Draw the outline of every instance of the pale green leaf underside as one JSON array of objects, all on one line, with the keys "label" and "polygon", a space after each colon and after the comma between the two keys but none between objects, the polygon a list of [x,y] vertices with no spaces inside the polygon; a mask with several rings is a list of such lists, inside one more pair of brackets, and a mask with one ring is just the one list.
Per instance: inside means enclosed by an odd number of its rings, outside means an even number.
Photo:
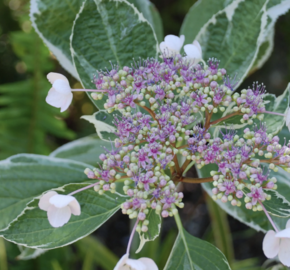
[{"label": "pale green leaf underside", "polygon": [[[86,0],[83,5],[74,23],[71,39],[71,50],[74,63],[82,83],[85,88],[90,88],[94,87],[92,81],[97,69],[111,68],[110,60],[121,67],[125,65],[131,66],[134,57],[137,61],[139,58],[156,57],[158,45],[155,33],[152,27],[140,12],[131,4],[124,0],[114,0],[110,1],[100,0]],[[104,100],[98,101],[92,100],[99,109],[103,109]]]},{"label": "pale green leaf underside", "polygon": [[164,270],[222,270],[229,270],[230,267],[224,255],[221,251],[211,244],[207,242],[197,238],[189,234],[183,229],[179,233],[168,260]]},{"label": "pale green leaf underside", "polygon": [[[107,193],[100,195],[92,188],[76,194],[74,196],[80,204],[81,208],[81,216],[76,216],[72,215],[70,221],[62,227],[58,228],[54,228],[49,224],[46,211],[40,210],[38,206],[39,199],[36,199],[29,203],[21,215],[14,221],[10,224],[8,229],[1,232],[3,237],[8,240],[24,246],[33,248],[50,249],[68,245],[82,238],[91,233],[102,225],[106,221],[117,211],[118,211],[125,198],[116,193],[115,194]],[[86,186],[86,184],[69,184],[61,188],[56,191],[61,194],[67,194],[78,189]]]},{"label": "pale green leaf underside", "polygon": [[6,228],[10,222],[18,216],[32,199],[46,191],[67,184],[77,182],[87,181],[88,179],[83,170],[90,165],[69,160],[55,158],[29,154],[20,154],[9,158],[0,162],[0,229]]},{"label": "pale green leaf underside", "polygon": [[103,153],[107,153],[105,149],[110,150],[112,149],[112,143],[102,140],[95,134],[74,141],[66,144],[60,147],[51,153],[50,156],[53,157],[68,159],[86,163],[95,166],[100,162],[99,155]]}]

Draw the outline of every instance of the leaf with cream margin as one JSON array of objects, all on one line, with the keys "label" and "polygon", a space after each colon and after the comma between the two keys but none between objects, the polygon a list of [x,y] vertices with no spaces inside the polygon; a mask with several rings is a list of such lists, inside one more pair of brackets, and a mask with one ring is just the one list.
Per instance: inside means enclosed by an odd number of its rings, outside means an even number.
[{"label": "leaf with cream margin", "polygon": [[65,69],[79,81],[79,77],[75,68],[73,64],[70,49],[70,43],[69,38],[71,34],[72,25],[79,10],[83,2],[84,1],[78,0],[63,1],[49,0],[31,0],[30,11],[30,18],[33,26],[38,34],[42,39],[49,49],[56,57],[61,65]]},{"label": "leaf with cream margin", "polygon": [[9,224],[13,220],[22,212],[28,202],[29,202],[35,197],[40,195],[44,192],[63,185],[76,182],[88,181],[89,180],[84,173],[85,168],[90,167],[90,165],[83,163],[70,160],[62,159],[31,154],[18,154],[0,162],[0,230],[5,229]]},{"label": "leaf with cream margin", "polygon": [[202,48],[203,58],[206,59],[214,57],[220,60],[220,67],[225,68],[228,74],[233,75],[237,73],[239,77],[239,82],[235,87],[236,89],[247,75],[254,62],[257,55],[259,47],[262,41],[263,33],[267,24],[267,15],[266,8],[268,0],[247,1],[239,0],[233,0],[223,9],[214,14],[211,18],[206,21],[195,38],[198,40]]},{"label": "leaf with cream margin", "polygon": [[129,0],[127,1],[135,5],[138,10],[139,10],[152,26],[154,30],[157,37],[159,43],[161,43],[163,40],[163,29],[162,20],[158,11],[153,3],[152,3],[148,0]]},{"label": "leaf with cream margin", "polygon": [[[86,0],[83,4],[74,22],[71,38],[71,51],[75,67],[79,75],[82,85],[88,89],[92,88],[92,80],[97,70],[104,69],[111,66],[110,61],[120,67],[126,66],[130,66],[134,59],[152,57],[157,58],[158,42],[154,31],[151,25],[137,9],[136,7],[125,0],[114,0],[110,1],[100,0]],[[92,101],[99,109],[103,109],[104,100],[93,100],[89,94]]]},{"label": "leaf with cream margin", "polygon": [[138,248],[136,251],[136,253],[140,252],[145,244],[145,243],[149,241],[153,241],[159,236],[161,227],[161,219],[160,215],[156,214],[155,210],[154,209],[150,209],[148,214],[146,216],[146,220],[148,220],[149,221],[148,230],[147,232],[138,232],[140,239],[140,243]]},{"label": "leaf with cream margin", "polygon": [[86,163],[94,166],[98,163],[103,162],[99,158],[100,154],[105,153],[105,148],[110,150],[112,146],[110,142],[105,141],[99,138],[98,134],[94,134],[89,136],[78,139],[68,143],[58,148],[49,155],[53,157],[68,159]]},{"label": "leaf with cream margin", "polygon": [[[68,245],[90,234],[101,226],[105,222],[116,212],[120,209],[120,205],[125,201],[126,197],[114,192],[114,194],[107,192],[102,195],[100,195],[91,188],[73,195],[81,205],[81,216],[76,216],[72,215],[68,223],[59,228],[54,228],[49,224],[46,211],[40,210],[38,206],[39,200],[39,196],[30,202],[22,212],[14,221],[10,223],[8,228],[0,233],[5,239],[14,243],[35,249],[39,248],[44,250],[56,248]],[[69,184],[53,190],[57,191],[60,194],[68,194],[76,190],[87,186],[87,184],[80,183],[78,184]]]},{"label": "leaf with cream margin", "polygon": [[269,0],[269,1],[267,5],[267,17],[268,15],[267,26],[263,33],[262,42],[260,46],[258,54],[250,72],[251,73],[260,68],[261,68],[268,59],[273,51],[274,45],[275,24],[278,18],[286,13],[287,13],[290,8],[290,1],[288,0]]},{"label": "leaf with cream margin", "polygon": [[112,141],[116,138],[117,138],[115,134],[114,133],[116,130],[116,128],[113,124],[114,119],[113,115],[103,110],[101,110],[91,115],[85,115],[81,117],[81,118],[86,120],[93,124],[94,124],[97,133],[100,138],[105,141]]}]

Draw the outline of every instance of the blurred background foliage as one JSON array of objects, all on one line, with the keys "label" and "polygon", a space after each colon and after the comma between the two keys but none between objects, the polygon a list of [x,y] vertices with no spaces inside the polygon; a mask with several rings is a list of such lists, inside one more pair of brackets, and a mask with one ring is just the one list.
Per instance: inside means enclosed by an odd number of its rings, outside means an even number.
[{"label": "blurred background foliage", "polygon": [[[46,79],[46,74],[52,71],[65,74],[70,80],[73,88],[81,88],[80,84],[65,72],[32,29],[29,19],[29,0],[0,0],[0,159],[19,153],[33,153],[46,155],[61,145],[74,139],[86,136],[95,132],[94,127],[87,122],[80,119],[81,115],[92,114],[95,110],[88,98],[83,92],[75,92],[72,106],[65,114],[45,103],[45,98],[50,86]],[[185,194],[185,207],[181,213],[185,228],[193,235],[204,239],[217,245],[225,254],[234,270],[246,270],[273,269],[270,262],[265,262],[261,247],[263,234],[255,231],[228,216],[205,195],[199,185],[186,184],[182,187]],[[128,218],[118,213],[91,236],[85,238],[70,246],[46,252],[37,258],[30,260],[20,260],[20,250],[17,246],[0,238],[0,270],[44,269],[49,270],[81,269],[85,270],[100,269],[113,269],[119,257],[124,254],[130,231]],[[290,80],[290,12],[279,18],[275,28],[275,46],[272,55],[262,68],[249,76],[240,88],[246,87],[254,81],[264,82],[269,93],[281,94]],[[164,34],[178,34],[185,15],[196,0],[152,0],[158,10],[163,20]],[[155,260],[161,270],[163,269],[177,234],[174,221],[167,218],[163,223],[161,236],[156,241],[147,243],[141,253],[132,257],[150,257]],[[275,266],[277,270],[287,269],[280,266]]]}]

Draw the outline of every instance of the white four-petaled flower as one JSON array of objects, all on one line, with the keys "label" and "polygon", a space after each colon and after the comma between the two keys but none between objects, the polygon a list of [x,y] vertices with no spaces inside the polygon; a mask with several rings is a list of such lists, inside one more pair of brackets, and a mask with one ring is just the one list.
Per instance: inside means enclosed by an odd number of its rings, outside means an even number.
[{"label": "white four-petaled flower", "polygon": [[286,225],[286,229],[283,230],[277,233],[276,232],[272,230],[268,231],[264,238],[263,243],[263,249],[264,253],[267,258],[273,258],[277,256],[278,255],[280,261],[285,265],[289,267],[290,267],[290,221],[289,219]]},{"label": "white four-petaled flower", "polygon": [[202,59],[202,50],[200,45],[198,41],[197,40],[193,40],[195,41],[191,44],[188,44],[184,46],[184,50],[186,54],[188,59],[194,59],[196,63],[197,62],[201,59]]},{"label": "white four-petaled flower", "polygon": [[181,35],[180,37],[173,35],[167,35],[164,40],[164,41],[160,43],[160,51],[168,57],[172,57],[180,52],[181,49],[183,45],[185,39],[184,35]]},{"label": "white four-petaled flower", "polygon": [[137,260],[133,259],[129,259],[129,256],[126,252],[126,254],[122,256],[122,257],[117,264],[114,269],[115,270],[158,270],[158,268],[154,261],[152,259],[148,258],[141,258]]},{"label": "white four-petaled flower", "polygon": [[49,191],[40,198],[39,204],[39,208],[47,212],[48,219],[51,226],[56,227],[60,227],[67,223],[69,220],[72,214],[76,215],[80,215],[81,211],[80,206],[78,202],[73,196],[67,195],[61,195],[54,191]]},{"label": "white four-petaled flower", "polygon": [[56,107],[57,108],[61,108],[61,112],[65,111],[69,106],[71,103],[73,98],[73,94],[72,93],[71,88],[67,79],[64,75],[58,73],[54,73],[52,72],[47,75],[47,78],[52,85],[52,88],[50,89],[46,98],[46,102],[52,106]]}]

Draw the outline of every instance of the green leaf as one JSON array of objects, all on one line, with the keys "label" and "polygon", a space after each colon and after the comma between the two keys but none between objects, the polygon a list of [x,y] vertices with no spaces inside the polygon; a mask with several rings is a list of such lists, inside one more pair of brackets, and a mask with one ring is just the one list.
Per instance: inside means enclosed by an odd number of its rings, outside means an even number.
[{"label": "green leaf", "polygon": [[90,165],[73,161],[29,154],[20,154],[9,158],[0,162],[0,213],[1,217],[0,222],[0,230],[6,228],[10,222],[16,218],[33,198],[40,195],[46,191],[69,183],[87,181],[88,179],[83,170]]},{"label": "green leaf", "polygon": [[222,10],[213,15],[201,29],[197,35],[196,38],[201,44],[204,59],[212,58],[213,57],[220,60],[220,66],[226,69],[228,74],[238,74],[239,82],[236,87],[241,83],[248,73],[253,64],[258,52],[259,46],[261,42],[261,37],[265,27],[267,18],[266,8],[267,0],[248,1],[236,0]]},{"label": "green leaf", "polygon": [[192,236],[183,229],[180,221],[179,216],[175,217],[179,229],[179,233],[176,240],[164,270],[207,270],[209,269],[214,270],[229,270],[230,267],[223,253],[218,249],[214,246],[207,242]]},{"label": "green leaf", "polygon": [[[103,69],[111,65],[109,61],[121,67],[125,65],[130,66],[134,57],[137,59],[151,57],[157,57],[158,43],[153,28],[139,11],[131,4],[124,0],[114,0],[110,1],[102,0],[86,0],[82,6],[74,22],[71,39],[71,50],[74,64],[79,75],[81,82],[85,88],[89,89],[93,87],[92,80],[97,69]],[[91,100],[99,109],[103,109],[104,100]]]},{"label": "green leaf", "polygon": [[[38,206],[39,198],[34,198],[17,218],[17,219],[10,223],[8,228],[4,231],[1,232],[3,237],[9,241],[32,248],[51,249],[56,248],[70,244],[88,235],[97,229],[117,211],[119,210],[121,203],[125,202],[125,198],[119,194],[106,193],[102,195],[100,195],[91,188],[76,194],[73,196],[77,199],[81,206],[81,216],[76,216],[72,215],[70,221],[62,227],[58,228],[54,228],[49,224],[46,211],[40,210]],[[84,184],[69,184],[54,190],[56,190],[60,194],[67,194],[84,187],[88,185]]]},{"label": "green leaf", "polygon": [[152,3],[148,0],[128,0],[128,2],[132,3],[143,15],[148,21],[152,26],[154,30],[157,37],[159,43],[163,42],[163,29],[162,20],[158,11],[154,5],[153,3]]},{"label": "green leaf", "polygon": [[[286,113],[289,107],[290,86],[290,82],[283,94],[277,97],[275,95],[267,94],[264,99],[264,100],[269,102],[266,106],[266,111],[274,112],[284,114]],[[271,133],[275,134],[279,133],[282,129],[285,123],[285,118],[280,116],[269,114],[264,114],[264,118],[263,120],[266,124],[267,129],[267,133]]]},{"label": "green leaf", "polygon": [[81,118],[86,120],[93,124],[94,124],[97,133],[100,138],[105,141],[112,141],[116,138],[117,138],[115,134],[113,133],[116,131],[116,127],[113,124],[114,119],[113,114],[109,114],[108,112],[104,110],[100,110],[92,115],[85,115],[81,117]]},{"label": "green leaf", "polygon": [[284,14],[290,9],[290,5],[289,1],[285,0],[269,0],[267,6],[267,25],[265,29],[264,30],[263,35],[261,39],[262,40],[257,57],[256,56],[255,62],[252,67],[250,73],[251,73],[260,68],[261,68],[271,55],[274,45],[275,24],[277,20],[280,16]]},{"label": "green leaf", "polygon": [[[228,202],[224,203],[217,199],[216,203],[225,211],[236,219],[252,228],[256,230],[265,232],[271,229],[273,229],[271,225],[264,212],[258,211],[255,212],[251,210],[246,209],[243,201],[241,207],[233,206]],[[290,185],[290,181],[288,181],[289,176],[286,172],[281,169],[280,168],[278,173],[275,173],[275,177],[277,178],[278,182],[277,181],[278,188],[277,192],[282,196],[289,199],[286,200],[290,201],[290,194],[286,194],[289,189]],[[212,170],[217,170],[216,166],[212,164],[205,166],[200,170],[197,170],[199,177],[209,177]],[[283,218],[272,216],[272,218],[279,229],[281,230],[285,229],[286,223],[288,219],[287,218]],[[212,197],[212,190],[213,186],[212,183],[203,183],[202,186],[207,193]]]},{"label": "green leaf", "polygon": [[[289,218],[290,216],[290,204],[289,199],[290,201],[290,196],[287,196],[287,199],[279,193],[279,191],[274,190],[270,190],[266,192],[267,194],[271,195],[271,200],[267,201],[266,200],[263,204],[269,213],[274,216],[285,218]],[[279,189],[281,189],[281,185],[279,182]],[[289,187],[290,186],[286,187],[289,188]]]},{"label": "green leaf", "polygon": [[91,165],[96,166],[97,163],[102,162],[99,158],[100,154],[105,152],[104,148],[111,149],[111,143],[100,139],[96,134],[95,134],[71,142],[64,145],[60,147],[51,153],[50,156],[53,157],[68,159],[86,163]]},{"label": "green leaf", "polygon": [[228,0],[218,0],[220,1],[212,0],[201,0],[194,3],[187,14],[182,24],[180,31],[180,35],[185,35],[185,44],[191,43],[194,41],[200,30],[215,14],[222,10],[235,0],[226,1]]},{"label": "green leaf", "polygon": [[31,0],[30,12],[30,16],[33,26],[38,34],[42,39],[49,49],[56,57],[62,66],[69,72],[78,80],[78,75],[73,64],[70,49],[70,42],[69,38],[71,34],[72,25],[79,10],[83,2],[82,0],[59,1],[55,0]]},{"label": "green leaf", "polygon": [[148,231],[144,233],[145,232],[138,232],[140,239],[140,243],[138,248],[136,252],[137,253],[141,251],[146,242],[151,241],[153,241],[159,236],[161,227],[161,219],[160,215],[156,214],[155,210],[153,209],[152,208],[146,216],[146,220],[149,220]]}]

